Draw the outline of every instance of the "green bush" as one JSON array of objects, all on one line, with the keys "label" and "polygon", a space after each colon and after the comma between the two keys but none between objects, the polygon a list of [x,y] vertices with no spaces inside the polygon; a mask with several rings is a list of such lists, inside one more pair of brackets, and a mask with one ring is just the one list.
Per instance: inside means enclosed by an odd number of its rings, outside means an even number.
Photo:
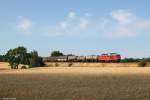
[{"label": "green bush", "polygon": [[138,63],[139,67],[145,67],[147,64],[147,62],[145,61],[141,61]]},{"label": "green bush", "polygon": [[121,62],[125,63],[134,62],[139,62],[140,59],[130,58],[123,58],[125,59],[121,59]]}]

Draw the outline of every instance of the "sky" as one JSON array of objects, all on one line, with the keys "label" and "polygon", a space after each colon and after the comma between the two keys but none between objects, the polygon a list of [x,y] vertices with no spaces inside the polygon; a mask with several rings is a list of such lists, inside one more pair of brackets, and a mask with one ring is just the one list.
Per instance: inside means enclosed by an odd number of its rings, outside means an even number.
[{"label": "sky", "polygon": [[5,54],[10,48],[14,48],[20,46],[27,47],[28,51],[37,50],[40,56],[49,56],[52,50],[60,50],[65,54],[88,55],[98,55],[104,53],[118,53],[122,55],[122,57],[137,57],[141,58],[146,57],[150,57],[150,14],[149,12],[150,8],[149,3],[150,5],[150,0],[0,0],[0,54]]}]

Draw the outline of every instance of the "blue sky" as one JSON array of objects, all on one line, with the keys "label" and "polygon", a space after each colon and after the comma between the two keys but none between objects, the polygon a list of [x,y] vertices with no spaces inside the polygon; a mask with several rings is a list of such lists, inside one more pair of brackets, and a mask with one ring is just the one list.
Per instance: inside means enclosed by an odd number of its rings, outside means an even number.
[{"label": "blue sky", "polygon": [[25,46],[29,51],[33,50],[37,50],[41,56],[46,56],[50,55],[50,52],[54,50],[60,50],[66,54],[71,53],[79,55],[88,55],[106,53],[114,52],[119,53],[124,57],[150,57],[150,46],[148,45],[150,41],[150,17],[149,8],[150,0],[88,0],[28,0],[0,0],[0,35],[0,54],[4,54],[8,49],[17,47],[18,46]]}]

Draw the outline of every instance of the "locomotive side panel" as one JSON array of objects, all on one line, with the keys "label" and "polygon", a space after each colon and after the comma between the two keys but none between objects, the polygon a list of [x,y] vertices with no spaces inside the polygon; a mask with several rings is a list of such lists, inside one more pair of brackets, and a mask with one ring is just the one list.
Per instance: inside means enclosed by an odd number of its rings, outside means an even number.
[{"label": "locomotive side panel", "polygon": [[120,61],[121,60],[121,56],[118,54],[113,54],[115,53],[111,54],[104,54],[100,55],[97,57],[98,61],[103,62],[113,62]]}]

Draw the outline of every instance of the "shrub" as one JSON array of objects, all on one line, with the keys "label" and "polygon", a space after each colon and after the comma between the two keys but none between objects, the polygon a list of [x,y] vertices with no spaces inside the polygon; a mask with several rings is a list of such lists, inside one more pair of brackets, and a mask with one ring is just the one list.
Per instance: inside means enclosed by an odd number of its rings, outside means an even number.
[{"label": "shrub", "polygon": [[74,63],[70,63],[69,62],[68,67],[71,67],[73,64]]},{"label": "shrub", "polygon": [[27,69],[27,67],[25,66],[21,66],[21,69]]},{"label": "shrub", "polygon": [[120,61],[124,63],[133,62],[139,62],[139,59],[131,58],[125,58]]},{"label": "shrub", "polygon": [[55,63],[55,66],[58,67],[60,65],[57,63]]},{"label": "shrub", "polygon": [[58,51],[53,51],[51,54],[51,56],[55,56],[53,57],[59,56],[63,56],[64,54],[62,52]]},{"label": "shrub", "polygon": [[48,64],[47,67],[53,67],[53,65],[52,64]]},{"label": "shrub", "polygon": [[30,53],[31,58],[30,59],[30,67],[44,67],[45,65],[43,61],[42,57],[40,57],[38,56],[38,52],[36,51],[34,51]]},{"label": "shrub", "polygon": [[147,64],[147,62],[145,61],[141,61],[138,63],[139,67],[145,67]]}]

